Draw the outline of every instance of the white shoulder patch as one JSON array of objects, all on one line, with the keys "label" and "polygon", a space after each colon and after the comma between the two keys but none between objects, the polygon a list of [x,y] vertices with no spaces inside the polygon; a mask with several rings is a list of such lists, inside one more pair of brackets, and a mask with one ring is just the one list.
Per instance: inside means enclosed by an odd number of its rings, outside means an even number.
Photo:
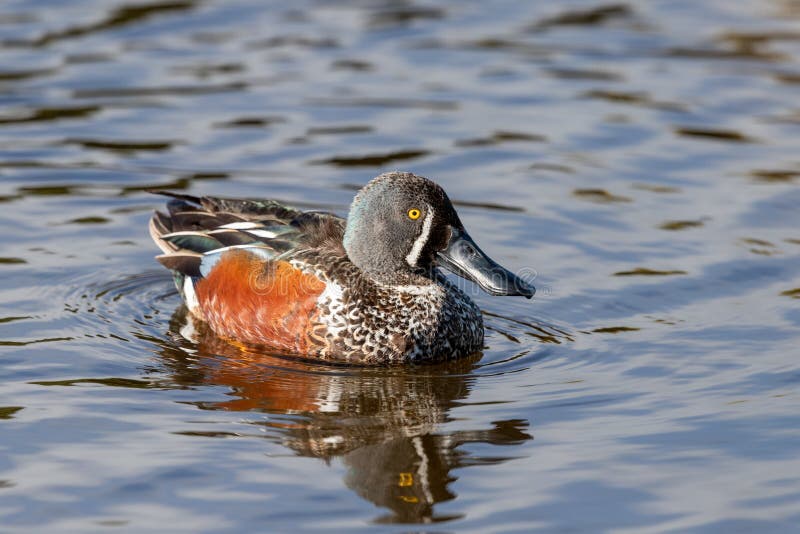
[{"label": "white shoulder patch", "polygon": [[263,226],[259,223],[243,221],[239,222],[230,223],[223,225],[219,226],[219,228],[239,230],[246,230],[250,229],[259,228]]},{"label": "white shoulder patch", "polygon": [[272,231],[267,230],[263,229],[251,229],[246,231],[246,233],[257,237],[265,238],[269,239],[277,237],[278,234]]}]

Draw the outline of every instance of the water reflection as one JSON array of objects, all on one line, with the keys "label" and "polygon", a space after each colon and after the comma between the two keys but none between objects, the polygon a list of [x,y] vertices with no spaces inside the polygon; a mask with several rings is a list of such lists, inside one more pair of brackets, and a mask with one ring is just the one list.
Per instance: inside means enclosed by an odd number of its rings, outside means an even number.
[{"label": "water reflection", "polygon": [[[250,0],[85,0],[70,2],[0,2],[0,202],[4,224],[0,256],[0,524],[7,529],[80,533],[119,524],[140,532],[178,523],[186,530],[358,530],[365,521],[432,521],[465,516],[436,530],[507,531],[533,524],[546,531],[704,531],[721,529],[791,531],[800,508],[796,396],[800,315],[800,167],[798,163],[800,3],[796,0],[726,2],[578,0],[568,2],[302,1],[288,5]],[[356,189],[373,175],[399,167],[434,177],[451,192],[468,227],[515,268],[538,265],[543,289],[533,303],[475,297],[485,314],[487,347],[481,362],[415,369],[370,370],[324,367],[164,336],[178,300],[167,273],[156,266],[145,222],[160,202],[141,191],[154,188],[239,197],[275,197],[303,207],[345,213]],[[490,468],[459,471],[460,467],[506,460],[509,455],[532,456]],[[142,373],[154,346],[160,350],[155,371]],[[535,418],[537,443],[530,442],[526,422]]]},{"label": "water reflection", "polygon": [[[200,409],[250,412],[257,411],[277,417],[251,423],[265,426],[268,434],[297,455],[329,461],[338,457],[348,469],[344,482],[360,497],[390,511],[375,519],[381,523],[430,523],[460,518],[463,514],[443,515],[435,511],[435,504],[455,499],[456,495],[448,486],[455,480],[454,469],[470,466],[502,463],[514,457],[500,453],[480,457],[463,450],[464,444],[517,445],[534,438],[526,431],[530,423],[525,419],[494,420],[490,428],[443,432],[437,427],[450,420],[449,410],[468,398],[476,377],[470,374],[480,355],[464,360],[433,366],[381,369],[325,366],[270,354],[254,348],[227,343],[199,324],[189,326],[183,306],[171,318],[170,330],[174,343],[161,345],[160,358],[172,381],[180,386],[225,386],[230,388],[230,399],[220,402],[196,402]],[[190,432],[204,437],[222,437],[215,433]]]}]

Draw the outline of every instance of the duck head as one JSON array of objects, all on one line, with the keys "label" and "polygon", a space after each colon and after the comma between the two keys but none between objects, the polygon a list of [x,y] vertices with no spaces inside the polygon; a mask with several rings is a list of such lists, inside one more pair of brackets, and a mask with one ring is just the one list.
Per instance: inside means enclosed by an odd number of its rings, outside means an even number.
[{"label": "duck head", "polygon": [[351,261],[373,279],[390,283],[406,275],[430,273],[434,267],[441,266],[460,276],[476,283],[486,292],[493,295],[517,295],[529,298],[536,292],[534,287],[495,262],[482,251],[467,233],[446,193],[440,186],[426,178],[409,173],[391,172],[376,177],[359,191],[350,208],[344,239],[344,246]]}]

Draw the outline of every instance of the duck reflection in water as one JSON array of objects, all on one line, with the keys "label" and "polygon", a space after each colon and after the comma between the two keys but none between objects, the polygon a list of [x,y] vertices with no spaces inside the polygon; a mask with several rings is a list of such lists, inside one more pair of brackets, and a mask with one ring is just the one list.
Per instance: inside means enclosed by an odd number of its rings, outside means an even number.
[{"label": "duck reflection in water", "polygon": [[437,431],[437,426],[450,421],[449,410],[469,397],[471,385],[477,377],[470,373],[479,356],[445,364],[402,368],[333,367],[280,356],[224,341],[198,323],[187,334],[186,311],[182,308],[173,315],[170,326],[174,344],[163,343],[161,351],[162,361],[173,381],[184,386],[210,385],[230,387],[231,400],[198,404],[204,409],[235,411],[258,411],[270,414],[304,416],[294,421],[280,420],[268,425],[279,434],[281,443],[299,455],[330,460],[339,457],[348,470],[345,484],[363,498],[390,511],[375,520],[380,523],[427,523],[451,520],[461,516],[435,514],[434,505],[457,497],[447,486],[458,478],[451,474],[453,469],[470,466],[494,464],[513,459],[515,455],[476,456],[462,449],[463,444],[482,443],[500,446],[518,445],[534,438],[526,432],[529,423],[523,419],[494,421],[489,429],[448,432]]}]

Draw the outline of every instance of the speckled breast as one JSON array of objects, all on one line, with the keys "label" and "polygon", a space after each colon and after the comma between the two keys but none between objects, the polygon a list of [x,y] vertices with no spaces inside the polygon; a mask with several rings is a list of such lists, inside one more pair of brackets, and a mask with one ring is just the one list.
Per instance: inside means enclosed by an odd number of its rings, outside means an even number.
[{"label": "speckled breast", "polygon": [[463,357],[482,349],[484,334],[482,316],[478,307],[460,290],[440,275],[436,281],[426,285],[384,286],[360,280],[358,274],[328,276],[326,273],[311,269],[317,277],[325,281],[326,288],[317,300],[317,313],[310,330],[311,344],[316,347],[314,356],[324,359],[339,360],[355,363],[387,363],[441,361]]}]

